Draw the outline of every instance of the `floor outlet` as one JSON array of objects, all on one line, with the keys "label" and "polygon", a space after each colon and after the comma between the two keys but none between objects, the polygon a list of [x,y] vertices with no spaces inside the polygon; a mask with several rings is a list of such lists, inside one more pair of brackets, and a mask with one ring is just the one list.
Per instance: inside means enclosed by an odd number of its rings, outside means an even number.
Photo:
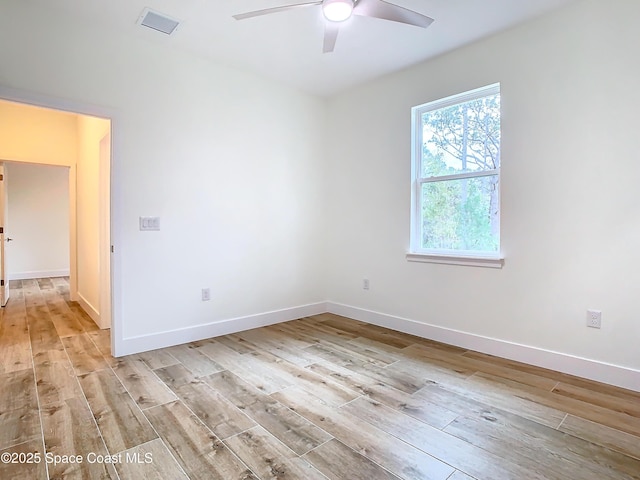
[{"label": "floor outlet", "polygon": [[586,323],[587,327],[600,329],[602,322],[602,312],[595,310],[587,310],[587,319]]}]

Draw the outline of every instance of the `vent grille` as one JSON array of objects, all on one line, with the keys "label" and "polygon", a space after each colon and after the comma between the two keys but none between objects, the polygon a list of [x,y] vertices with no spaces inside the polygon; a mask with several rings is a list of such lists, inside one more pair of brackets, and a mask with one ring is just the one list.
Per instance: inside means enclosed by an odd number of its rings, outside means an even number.
[{"label": "vent grille", "polygon": [[165,34],[170,35],[175,31],[179,24],[179,21],[178,21],[158,12],[153,11],[147,8],[145,8],[139,18],[137,24],[147,27]]}]

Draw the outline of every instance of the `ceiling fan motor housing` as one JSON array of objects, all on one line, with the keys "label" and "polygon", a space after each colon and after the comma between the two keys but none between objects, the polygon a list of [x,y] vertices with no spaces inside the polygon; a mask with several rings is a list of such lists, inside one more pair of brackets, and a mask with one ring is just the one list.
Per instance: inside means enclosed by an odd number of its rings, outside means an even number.
[{"label": "ceiling fan motor housing", "polygon": [[351,17],[355,3],[354,0],[323,0],[322,5],[323,13],[326,19],[330,21],[339,22],[344,21]]}]

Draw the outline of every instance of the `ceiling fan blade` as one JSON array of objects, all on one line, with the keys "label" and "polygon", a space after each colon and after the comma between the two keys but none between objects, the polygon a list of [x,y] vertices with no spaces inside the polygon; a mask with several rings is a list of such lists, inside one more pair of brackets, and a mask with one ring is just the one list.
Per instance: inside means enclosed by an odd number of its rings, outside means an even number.
[{"label": "ceiling fan blade", "polygon": [[254,17],[259,16],[300,8],[305,7],[321,5],[323,1],[318,1],[289,5],[282,6],[259,10],[240,14],[234,15],[232,16],[237,20],[241,20]]},{"label": "ceiling fan blade", "polygon": [[339,30],[339,24],[335,22],[325,21],[325,30],[323,46],[323,53],[330,53],[334,51],[335,46]]},{"label": "ceiling fan blade", "polygon": [[398,22],[425,28],[429,26],[434,20],[434,19],[411,10],[380,0],[360,0],[355,6],[353,12],[355,15],[371,17]]}]

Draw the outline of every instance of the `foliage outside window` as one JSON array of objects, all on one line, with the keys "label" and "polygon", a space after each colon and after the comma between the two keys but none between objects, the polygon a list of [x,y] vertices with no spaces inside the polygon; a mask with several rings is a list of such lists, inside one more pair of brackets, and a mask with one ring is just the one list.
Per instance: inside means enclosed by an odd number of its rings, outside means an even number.
[{"label": "foliage outside window", "polygon": [[500,85],[496,84],[412,108],[412,164],[413,180],[412,201],[413,205],[411,253],[462,256],[499,257],[500,249],[500,205],[499,198],[500,144]]}]

